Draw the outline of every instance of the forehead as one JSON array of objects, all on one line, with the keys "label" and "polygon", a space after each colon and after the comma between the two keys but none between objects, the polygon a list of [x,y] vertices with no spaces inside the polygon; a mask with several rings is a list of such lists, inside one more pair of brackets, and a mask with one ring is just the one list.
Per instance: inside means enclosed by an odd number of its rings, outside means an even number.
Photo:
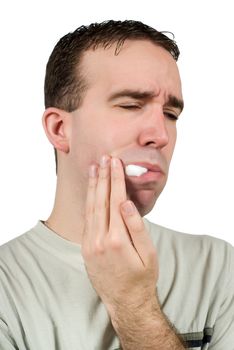
[{"label": "forehead", "polygon": [[126,40],[117,56],[115,55],[116,43],[107,49],[99,48],[94,51],[90,50],[84,53],[82,64],[82,71],[89,86],[89,90],[98,89],[104,93],[106,92],[111,93],[119,89],[134,89],[155,91],[156,94],[160,93],[176,95],[178,98],[182,98],[181,83],[178,68],[176,62],[169,52],[163,48],[145,40]]}]

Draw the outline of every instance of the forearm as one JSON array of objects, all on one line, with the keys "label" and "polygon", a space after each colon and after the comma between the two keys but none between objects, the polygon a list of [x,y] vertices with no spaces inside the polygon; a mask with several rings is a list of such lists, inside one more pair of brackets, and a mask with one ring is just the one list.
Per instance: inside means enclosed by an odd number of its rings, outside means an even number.
[{"label": "forearm", "polygon": [[145,350],[182,350],[186,348],[183,342],[173,329],[160,309],[155,307],[149,312],[143,312],[142,310],[132,309],[131,310],[127,307],[123,307],[122,310],[119,309],[112,318],[112,322],[121,344],[123,350],[134,350],[138,349]]}]

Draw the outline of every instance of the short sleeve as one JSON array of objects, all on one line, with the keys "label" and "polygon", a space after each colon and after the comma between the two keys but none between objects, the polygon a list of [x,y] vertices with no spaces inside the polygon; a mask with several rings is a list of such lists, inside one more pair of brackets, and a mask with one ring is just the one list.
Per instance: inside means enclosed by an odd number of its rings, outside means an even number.
[{"label": "short sleeve", "polygon": [[208,350],[219,350],[223,349],[230,350],[234,350],[234,249],[231,245],[229,251],[230,255],[229,262],[229,266],[227,274],[227,283],[223,286],[224,290],[224,298],[222,303],[220,307],[219,313],[214,326],[214,331],[210,345]]}]

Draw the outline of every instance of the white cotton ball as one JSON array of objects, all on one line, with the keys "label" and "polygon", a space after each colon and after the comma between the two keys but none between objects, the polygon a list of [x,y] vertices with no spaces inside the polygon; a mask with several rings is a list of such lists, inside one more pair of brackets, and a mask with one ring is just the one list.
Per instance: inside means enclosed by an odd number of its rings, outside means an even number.
[{"label": "white cotton ball", "polygon": [[132,165],[128,165],[125,167],[125,171],[128,176],[140,176],[148,171],[148,169],[144,167],[136,165],[134,165],[130,164]]}]

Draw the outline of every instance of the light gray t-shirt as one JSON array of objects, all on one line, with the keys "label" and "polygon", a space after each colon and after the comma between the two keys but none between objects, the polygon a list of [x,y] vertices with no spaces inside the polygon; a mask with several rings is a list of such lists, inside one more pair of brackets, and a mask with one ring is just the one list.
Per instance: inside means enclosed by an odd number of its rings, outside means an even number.
[{"label": "light gray t-shirt", "polygon": [[[81,246],[64,239],[44,225],[41,220],[32,229],[0,247],[0,350],[115,350],[120,348],[120,344],[111,323],[106,309],[90,283],[81,253]],[[174,231],[150,222],[144,218],[144,222],[158,252],[160,272],[157,287],[159,299],[164,313],[177,330],[187,342],[190,349],[229,350],[234,350],[234,250],[232,246],[224,241],[209,236],[191,235]]]}]

